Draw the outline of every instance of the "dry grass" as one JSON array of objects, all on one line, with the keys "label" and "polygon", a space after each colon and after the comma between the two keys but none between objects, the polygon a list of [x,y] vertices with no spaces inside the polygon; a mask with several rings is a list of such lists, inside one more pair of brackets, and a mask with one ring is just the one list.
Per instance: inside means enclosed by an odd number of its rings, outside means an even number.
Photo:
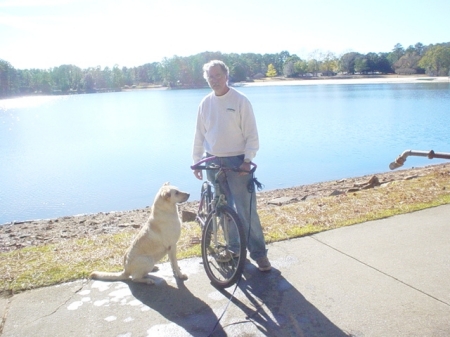
[{"label": "dry grass", "polygon": [[395,181],[376,188],[337,196],[314,199],[308,202],[298,203],[260,212],[268,243],[306,235],[363,222],[411,212],[427,208],[450,203],[450,186],[449,175],[435,174],[430,175],[412,180]]},{"label": "dry grass", "polygon": [[[439,171],[416,179],[396,181],[371,189],[329,197],[319,198],[278,207],[264,208],[259,211],[267,242],[273,242],[308,235],[322,231],[401,214],[450,203],[450,175],[448,171]],[[86,239],[75,239],[56,244],[25,248],[0,254],[0,293],[4,295],[35,288],[88,277],[92,270],[121,270],[123,253],[131,242],[134,233],[123,233],[90,237]],[[192,243],[192,239],[201,235],[198,224],[192,222],[183,224],[181,239],[178,246],[178,255],[180,259],[200,255],[200,245]]]}]

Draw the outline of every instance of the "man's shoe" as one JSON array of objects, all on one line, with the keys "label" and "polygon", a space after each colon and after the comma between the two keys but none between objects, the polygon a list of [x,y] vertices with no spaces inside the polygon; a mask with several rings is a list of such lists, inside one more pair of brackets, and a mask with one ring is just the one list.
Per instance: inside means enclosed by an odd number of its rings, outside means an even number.
[{"label": "man's shoe", "polygon": [[256,261],[258,266],[258,269],[263,272],[270,271],[271,269],[271,265],[267,257],[264,257],[260,258]]}]

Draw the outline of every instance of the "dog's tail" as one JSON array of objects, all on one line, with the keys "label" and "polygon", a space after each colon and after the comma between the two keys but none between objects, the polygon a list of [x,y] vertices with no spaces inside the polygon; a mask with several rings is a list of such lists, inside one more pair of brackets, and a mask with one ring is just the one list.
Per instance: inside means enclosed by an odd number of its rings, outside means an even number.
[{"label": "dog's tail", "polygon": [[126,280],[129,278],[129,274],[124,271],[120,272],[107,272],[95,271],[90,274],[90,278],[95,280],[114,281]]}]

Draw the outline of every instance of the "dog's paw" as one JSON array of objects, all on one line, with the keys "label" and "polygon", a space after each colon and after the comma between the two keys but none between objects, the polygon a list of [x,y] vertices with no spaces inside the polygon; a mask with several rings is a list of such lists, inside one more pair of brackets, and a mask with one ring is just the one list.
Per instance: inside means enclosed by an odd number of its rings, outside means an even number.
[{"label": "dog's paw", "polygon": [[188,278],[188,276],[184,274],[180,273],[176,275],[177,278],[181,280],[187,280]]}]

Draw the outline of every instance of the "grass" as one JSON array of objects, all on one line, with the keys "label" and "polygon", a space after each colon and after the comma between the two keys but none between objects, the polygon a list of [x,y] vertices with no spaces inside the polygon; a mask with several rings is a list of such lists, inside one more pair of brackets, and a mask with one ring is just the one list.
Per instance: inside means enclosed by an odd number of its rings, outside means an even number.
[{"label": "grass", "polygon": [[[267,243],[296,238],[328,230],[415,211],[450,203],[450,171],[431,173],[425,176],[410,180],[395,181],[376,188],[336,196],[319,198],[287,205],[262,209],[259,212]],[[73,280],[87,278],[92,270],[101,270],[118,271],[122,269],[122,255],[133,239],[134,233],[121,233],[93,237],[85,239],[76,239],[55,244],[25,248],[0,254],[0,294],[7,295],[30,289],[53,285]],[[193,244],[194,239],[201,236],[199,227],[195,222],[183,223],[182,233],[178,246],[178,257],[181,259],[200,255],[200,244]]]}]

